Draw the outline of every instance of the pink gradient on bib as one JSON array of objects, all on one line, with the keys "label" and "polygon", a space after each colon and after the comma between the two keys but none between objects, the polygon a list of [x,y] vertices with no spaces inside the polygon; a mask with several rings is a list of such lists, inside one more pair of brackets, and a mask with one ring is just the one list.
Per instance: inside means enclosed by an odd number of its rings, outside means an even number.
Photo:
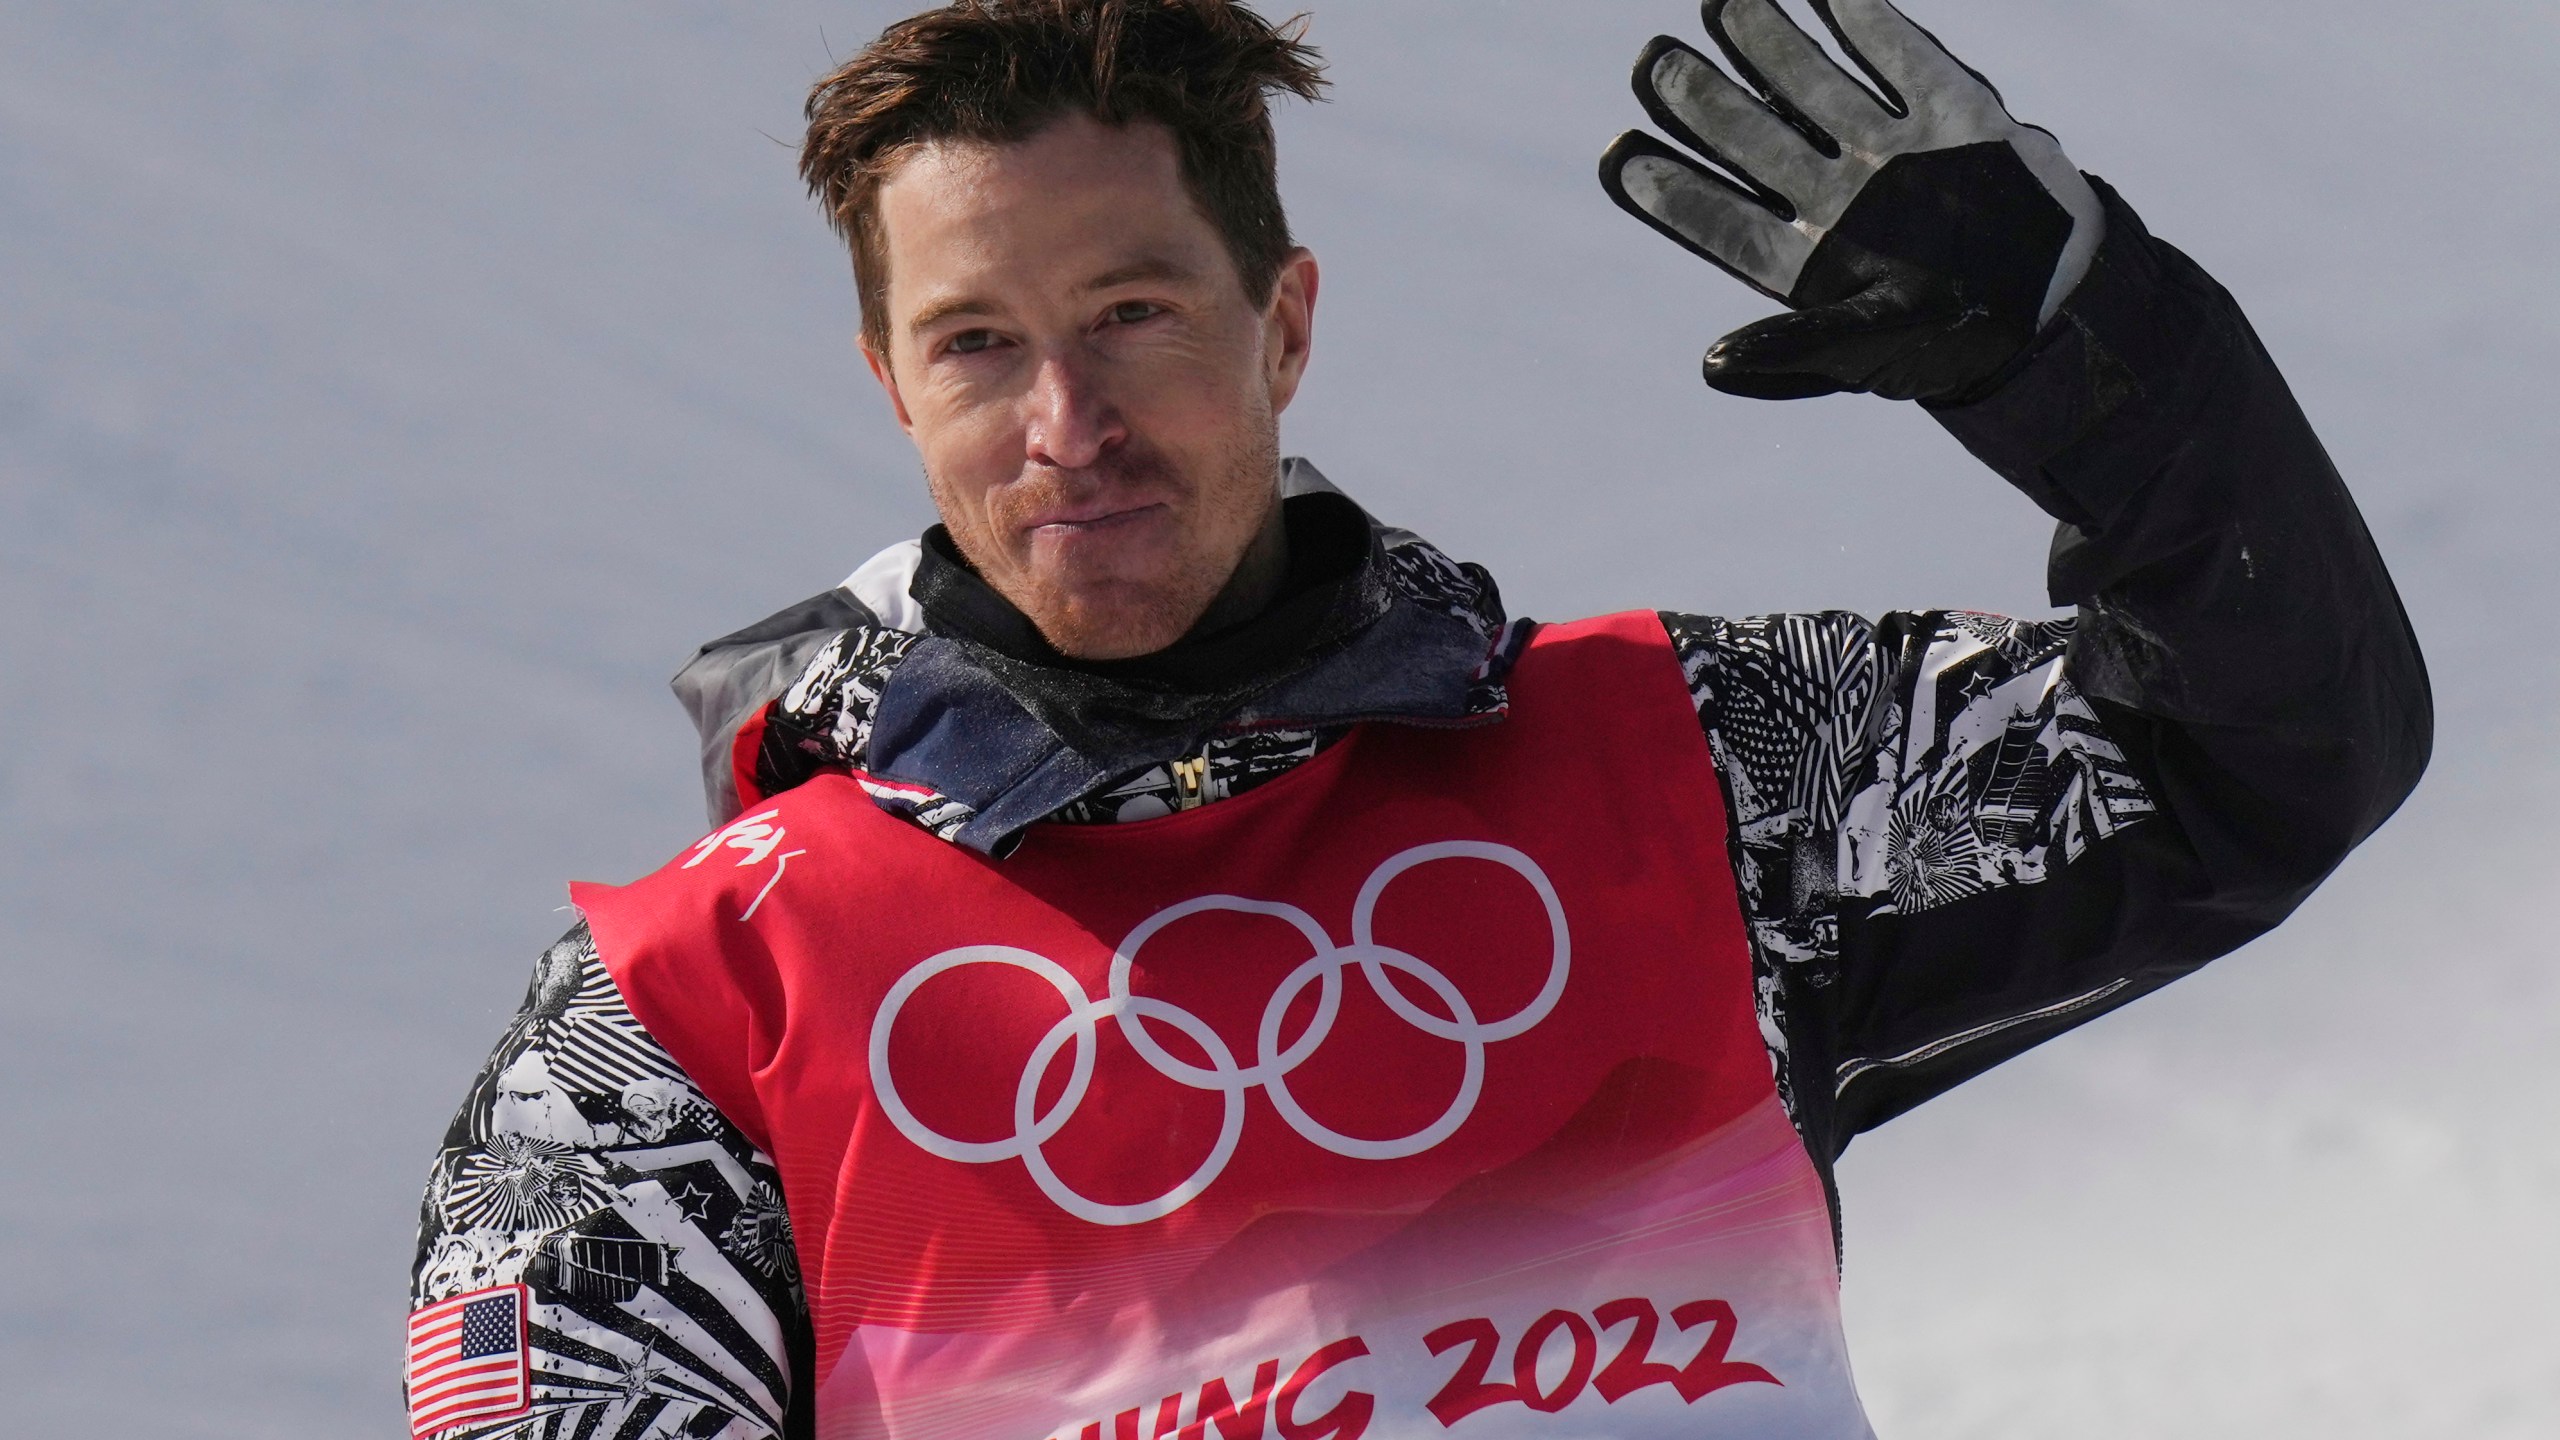
[{"label": "pink gradient on bib", "polygon": [[[1398,1440],[1411,1436],[1864,1436],[1842,1342],[1830,1226],[1821,1187],[1775,1097],[1649,1169],[1585,1190],[1516,1176],[1455,1194],[1349,1257],[1276,1285],[1258,1254],[1255,1293],[1234,1299],[1215,1271],[1251,1238],[1206,1254],[1154,1257],[1146,1277],[1091,1277],[1093,1299],[1001,1331],[930,1334],[864,1326],[820,1389],[821,1440],[1012,1436],[1025,1440]],[[1322,1217],[1270,1216],[1262,1223],[1323,1228]],[[1116,1279],[1137,1281],[1155,1297],[1132,1302]]]}]

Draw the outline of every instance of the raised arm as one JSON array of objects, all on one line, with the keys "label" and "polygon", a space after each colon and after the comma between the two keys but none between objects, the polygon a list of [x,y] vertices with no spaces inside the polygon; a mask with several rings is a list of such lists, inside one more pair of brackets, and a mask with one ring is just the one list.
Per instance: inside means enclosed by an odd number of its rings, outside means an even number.
[{"label": "raised arm", "polygon": [[2097,181],[2064,176],[2052,138],[2011,121],[1987,85],[1881,0],[1834,0],[1825,17],[1896,106],[1879,106],[1764,0],[1709,4],[1719,43],[1750,89],[1683,47],[1658,40],[1638,67],[1638,90],[1676,135],[1749,178],[1723,180],[1659,142],[1624,138],[1610,151],[1611,192],[1653,224],[1799,308],[1719,341],[1707,368],[1718,389],[1771,398],[1852,388],[1921,399],[1958,440],[2059,520],[2049,586],[2077,619],[2043,624],[1956,613],[1711,620],[1671,616],[1738,823],[1736,857],[1761,954],[1763,1016],[1798,1116],[1819,1153],[2022,1050],[2188,972],[2277,924],[2410,793],[2429,754],[2432,706],[2414,636],[2353,502],[2278,371],[2228,294]]},{"label": "raised arm", "polygon": [[[1876,904],[1842,980],[1837,1069],[1845,1125],[1863,1129],[2047,1035],[2176,977],[2276,925],[2409,795],[2429,759],[2433,708],[2423,662],[2393,585],[2345,487],[2277,369],[2228,294],[2176,249],[2158,241],[2109,193],[2112,234],[2097,266],[2019,372],[1987,400],[1937,415],[1973,451],[2061,520],[2048,575],[2054,600],[2079,607],[2057,677],[2086,716],[2085,756],[2116,749],[2159,813],[2158,823],[2134,826],[2050,899],[1884,922],[1882,902],[1897,863],[1889,811],[1853,809],[1846,848],[1851,912]],[[1897,689],[1912,696],[1898,755],[1879,755],[1879,783],[1909,784],[1970,738],[1909,729],[1934,690],[1940,717],[1960,696],[1971,645],[1907,625],[1893,639]],[[2078,1003],[2081,1008],[1942,1050],[1927,954],[1950,949],[1976,955],[1966,989],[2000,997],[1996,1009]]]},{"label": "raised arm", "polygon": [[582,923],[543,954],[521,1010],[472,1085],[438,1154],[424,1198],[412,1289],[407,1402],[418,1433],[455,1437],[611,1435],[626,1440],[757,1439],[807,1436],[810,1340],[791,1232],[773,1162],[713,1108],[627,1009]]}]

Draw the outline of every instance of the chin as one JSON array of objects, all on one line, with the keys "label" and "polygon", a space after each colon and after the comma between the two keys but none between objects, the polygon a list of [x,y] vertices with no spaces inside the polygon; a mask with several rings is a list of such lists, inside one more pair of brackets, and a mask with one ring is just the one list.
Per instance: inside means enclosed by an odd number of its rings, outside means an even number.
[{"label": "chin", "polygon": [[1064,598],[1061,604],[1028,615],[1047,641],[1061,653],[1080,660],[1107,661],[1134,658],[1165,649],[1181,639],[1205,608],[1210,597],[1113,586],[1107,593]]}]

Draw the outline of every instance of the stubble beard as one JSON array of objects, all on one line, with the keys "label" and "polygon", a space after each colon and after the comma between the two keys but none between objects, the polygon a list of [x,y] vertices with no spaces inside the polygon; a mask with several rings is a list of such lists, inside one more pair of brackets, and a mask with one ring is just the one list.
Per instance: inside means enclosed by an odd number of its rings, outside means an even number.
[{"label": "stubble beard", "polygon": [[[1052,648],[1069,657],[1090,660],[1130,658],[1160,651],[1183,638],[1218,599],[1278,503],[1279,454],[1275,423],[1247,425],[1217,463],[1215,476],[1146,488],[1190,499],[1190,520],[1171,564],[1160,575],[1077,585],[1070,578],[1027,568],[999,579],[977,558],[974,538],[951,526],[962,551],[992,587],[1028,619]],[[1133,441],[1093,468],[1109,480],[1152,480],[1173,470],[1161,452]],[[938,497],[943,488],[928,475],[929,486]]]}]

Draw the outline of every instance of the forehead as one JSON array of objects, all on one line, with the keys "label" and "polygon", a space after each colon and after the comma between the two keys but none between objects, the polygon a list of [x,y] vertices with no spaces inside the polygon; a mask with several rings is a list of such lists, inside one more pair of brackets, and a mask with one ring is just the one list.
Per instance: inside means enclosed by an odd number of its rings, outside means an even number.
[{"label": "forehead", "polygon": [[1072,284],[1141,260],[1208,271],[1226,259],[1220,237],[1185,185],[1174,136],[1162,126],[1143,121],[1114,127],[1080,115],[1061,119],[1022,141],[998,144],[967,140],[940,140],[921,145],[897,162],[878,191],[878,211],[893,314],[905,314],[958,290],[1057,282]]}]

